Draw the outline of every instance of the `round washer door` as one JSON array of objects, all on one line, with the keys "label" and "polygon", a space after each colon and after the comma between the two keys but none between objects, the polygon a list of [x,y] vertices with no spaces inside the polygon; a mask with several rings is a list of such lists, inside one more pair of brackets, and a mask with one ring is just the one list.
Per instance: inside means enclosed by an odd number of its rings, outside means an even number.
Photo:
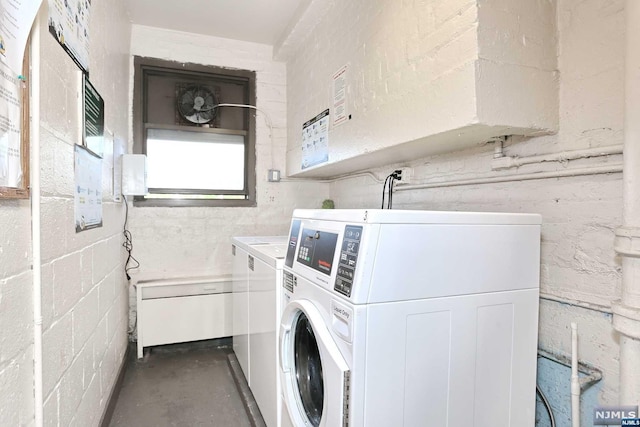
[{"label": "round washer door", "polygon": [[280,333],[280,378],[285,402],[292,420],[296,426],[323,427],[347,425],[348,409],[348,390],[350,375],[349,369],[320,314],[315,306],[310,301],[300,300],[289,303],[283,313]]}]

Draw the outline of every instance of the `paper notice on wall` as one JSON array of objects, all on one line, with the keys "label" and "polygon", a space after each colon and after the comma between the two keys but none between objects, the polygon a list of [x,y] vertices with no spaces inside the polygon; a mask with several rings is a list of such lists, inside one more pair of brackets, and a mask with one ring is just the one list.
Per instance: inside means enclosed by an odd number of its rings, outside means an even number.
[{"label": "paper notice on wall", "polygon": [[20,95],[21,81],[15,77],[10,69],[5,64],[0,64],[0,187],[6,187],[17,188],[21,186],[22,180],[21,155],[21,144],[20,121],[21,116],[20,99]]},{"label": "paper notice on wall", "polygon": [[75,189],[74,193],[75,215],[75,224],[76,232],[80,232],[93,228],[101,227],[103,222],[102,215],[102,159],[98,157],[82,146],[75,145]]},{"label": "paper notice on wall", "polygon": [[16,76],[22,74],[22,68],[23,58],[27,40],[38,10],[43,0],[0,0],[0,61],[9,67]]},{"label": "paper notice on wall", "polygon": [[89,21],[91,6],[91,0],[48,0],[49,12],[48,27],[51,34],[83,71],[89,72]]},{"label": "paper notice on wall", "polygon": [[348,120],[347,107],[346,109],[347,93],[346,81],[347,73],[347,65],[345,65],[333,75],[333,120],[332,122],[334,127],[340,125]]},{"label": "paper notice on wall", "polygon": [[328,141],[329,109],[327,109],[304,124],[302,134],[302,170],[328,161]]}]

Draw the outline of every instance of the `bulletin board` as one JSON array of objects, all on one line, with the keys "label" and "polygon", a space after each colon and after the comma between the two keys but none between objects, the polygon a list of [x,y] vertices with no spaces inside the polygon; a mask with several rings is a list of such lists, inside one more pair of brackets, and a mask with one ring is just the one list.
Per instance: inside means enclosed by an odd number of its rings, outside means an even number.
[{"label": "bulletin board", "polygon": [[3,138],[0,148],[0,163],[0,199],[28,199],[30,195],[29,134],[29,88],[28,75],[30,55],[30,38],[25,49],[21,76],[17,76],[7,67],[2,69],[0,76],[2,83],[0,90],[0,102],[5,104],[6,108],[0,111],[0,134]]}]

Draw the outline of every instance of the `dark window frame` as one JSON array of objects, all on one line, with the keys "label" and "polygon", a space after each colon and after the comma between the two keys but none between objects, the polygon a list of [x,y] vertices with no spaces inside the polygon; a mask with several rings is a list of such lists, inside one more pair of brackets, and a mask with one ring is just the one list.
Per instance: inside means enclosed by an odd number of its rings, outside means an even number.
[{"label": "dark window frame", "polygon": [[[181,130],[194,130],[194,128],[176,125],[148,123],[146,107],[146,78],[148,74],[156,75],[179,76],[183,75],[193,79],[199,78],[227,82],[247,82],[247,93],[244,103],[250,105],[256,105],[255,72],[245,70],[229,69],[213,66],[169,61],[153,58],[134,56],[133,122],[133,154],[146,154],[146,134],[148,128],[159,128]],[[144,207],[195,207],[199,206],[222,207],[256,207],[256,152],[255,148],[256,130],[256,121],[254,111],[245,107],[244,130],[229,130],[217,128],[199,128],[197,132],[207,132],[241,134],[245,135],[245,189],[240,192],[226,191],[227,195],[240,194],[245,195],[246,199],[211,199],[147,198],[140,196],[134,197],[134,205]],[[185,195],[194,194],[194,190],[184,190],[180,192]],[[166,191],[157,191],[156,194],[162,194]],[[172,191],[173,195],[181,191]],[[199,194],[207,193],[195,191]]]}]

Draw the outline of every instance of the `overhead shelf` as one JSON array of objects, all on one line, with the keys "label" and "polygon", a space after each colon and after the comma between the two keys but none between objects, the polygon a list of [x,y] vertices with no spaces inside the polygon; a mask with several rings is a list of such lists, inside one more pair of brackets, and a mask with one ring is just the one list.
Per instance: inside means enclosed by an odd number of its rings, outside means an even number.
[{"label": "overhead shelf", "polygon": [[[384,20],[364,6],[360,8],[334,2],[302,38],[287,59],[288,124],[287,175],[295,177],[332,177],[382,165],[409,161],[435,154],[462,149],[484,143],[495,137],[507,135],[531,136],[558,132],[558,78],[555,49],[553,9],[544,4],[524,2],[509,2],[501,6],[470,1],[447,2],[435,8],[421,8],[417,2],[398,7],[396,2],[388,0],[388,14]],[[338,126],[330,126],[328,133],[328,162],[303,169],[302,124],[328,107],[332,114],[332,74],[346,65],[346,108],[350,119]],[[354,26],[335,26],[331,22],[355,22]],[[424,28],[423,34],[415,28]]]}]

